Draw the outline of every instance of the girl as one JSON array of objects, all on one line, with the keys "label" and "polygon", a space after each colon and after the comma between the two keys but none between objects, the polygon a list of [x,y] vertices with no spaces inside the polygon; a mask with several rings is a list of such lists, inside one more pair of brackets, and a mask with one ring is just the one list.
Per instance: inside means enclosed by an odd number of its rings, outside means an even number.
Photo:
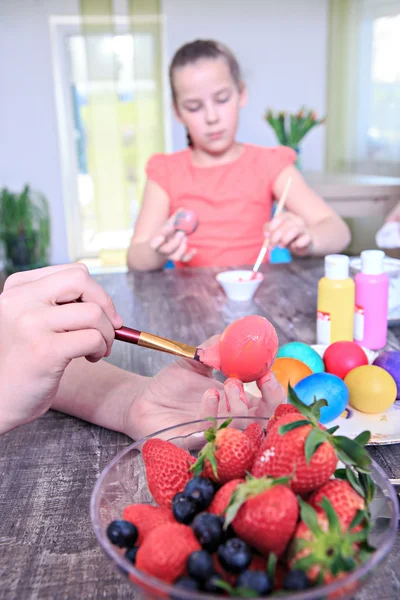
[{"label": "girl", "polygon": [[[230,50],[218,42],[198,40],[180,47],[170,65],[170,78],[175,114],[187,129],[189,146],[186,150],[168,155],[160,154],[152,156],[147,166],[147,181],[141,210],[128,253],[128,267],[133,270],[152,270],[162,268],[168,260],[176,261],[176,266],[224,266],[249,265],[255,262],[265,235],[270,235],[272,245],[287,247],[297,256],[320,255],[342,251],[350,241],[349,229],[339,216],[315,193],[308,187],[301,175],[293,165],[296,159],[296,153],[288,147],[265,148],[239,142],[235,139],[240,109],[246,104],[247,94],[238,63]],[[197,215],[200,224],[190,238],[182,231],[175,231],[174,214],[182,207],[193,210]],[[286,211],[270,223],[273,199],[281,196],[289,177],[292,181],[286,203]]]}]

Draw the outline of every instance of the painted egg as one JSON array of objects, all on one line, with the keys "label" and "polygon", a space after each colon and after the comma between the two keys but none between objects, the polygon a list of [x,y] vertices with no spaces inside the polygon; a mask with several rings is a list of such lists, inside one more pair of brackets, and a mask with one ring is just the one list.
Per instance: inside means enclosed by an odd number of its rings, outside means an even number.
[{"label": "painted egg", "polygon": [[326,372],[334,374],[343,379],[344,379],[348,372],[359,366],[368,365],[368,358],[363,349],[359,345],[354,342],[348,341],[339,341],[330,345],[325,351],[323,358]]},{"label": "painted egg", "polygon": [[294,389],[299,398],[307,405],[312,404],[315,398],[318,400],[325,399],[329,405],[321,408],[320,421],[322,424],[326,424],[340,416],[346,408],[349,400],[349,391],[344,381],[335,375],[327,373],[314,373],[299,382]]},{"label": "painted egg", "polygon": [[293,388],[299,381],[312,374],[312,370],[304,363],[296,359],[287,357],[276,358],[276,359],[271,368],[271,370],[275,375],[279,383],[287,390],[289,382]]},{"label": "painted egg", "polygon": [[281,358],[285,357],[294,358],[301,361],[310,367],[313,373],[324,372],[325,370],[324,362],[318,353],[308,345],[304,343],[295,341],[286,344],[280,347],[277,354],[277,357]]},{"label": "painted egg", "polygon": [[278,347],[278,339],[274,326],[265,318],[254,314],[237,320],[230,324],[221,335],[219,342],[220,364],[221,370],[226,377],[234,377],[239,379],[243,382],[249,382],[261,379],[270,369],[275,359]]},{"label": "painted egg", "polygon": [[392,376],[384,369],[375,365],[367,365],[358,367],[349,372],[344,380],[349,389],[350,394],[350,398],[349,402],[351,406],[362,412],[373,414],[384,412],[394,403],[397,393],[397,388],[396,383]]},{"label": "painted egg", "polygon": [[373,364],[382,368],[388,372],[392,376],[396,383],[397,389],[397,399],[400,399],[400,351],[386,351],[379,355],[375,360]]}]

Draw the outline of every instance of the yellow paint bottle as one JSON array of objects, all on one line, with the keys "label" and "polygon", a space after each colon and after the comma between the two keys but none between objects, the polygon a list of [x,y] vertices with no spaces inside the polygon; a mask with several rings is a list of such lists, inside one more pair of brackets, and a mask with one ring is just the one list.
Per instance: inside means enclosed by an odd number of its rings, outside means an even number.
[{"label": "yellow paint bottle", "polygon": [[353,341],[354,327],[355,287],[354,281],[349,277],[349,257],[344,255],[327,255],[325,258],[325,276],[321,278],[318,284],[317,317],[317,343],[320,344],[328,345],[337,341]]}]

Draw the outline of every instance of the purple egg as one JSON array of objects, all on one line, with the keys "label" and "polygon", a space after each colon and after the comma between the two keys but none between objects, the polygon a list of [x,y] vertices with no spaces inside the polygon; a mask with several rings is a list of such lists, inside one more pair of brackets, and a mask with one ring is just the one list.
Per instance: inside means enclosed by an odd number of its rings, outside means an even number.
[{"label": "purple egg", "polygon": [[376,358],[373,364],[382,368],[388,372],[392,376],[395,381],[397,388],[397,399],[400,399],[400,351],[385,351]]}]

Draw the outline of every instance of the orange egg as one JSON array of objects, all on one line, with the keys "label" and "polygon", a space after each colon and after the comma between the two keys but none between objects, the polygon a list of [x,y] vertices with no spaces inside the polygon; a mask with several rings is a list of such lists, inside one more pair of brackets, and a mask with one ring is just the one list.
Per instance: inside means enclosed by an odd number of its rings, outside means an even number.
[{"label": "orange egg", "polygon": [[271,368],[279,383],[287,390],[289,382],[293,388],[299,381],[312,374],[312,370],[306,364],[299,360],[287,357],[282,357],[276,359]]}]

